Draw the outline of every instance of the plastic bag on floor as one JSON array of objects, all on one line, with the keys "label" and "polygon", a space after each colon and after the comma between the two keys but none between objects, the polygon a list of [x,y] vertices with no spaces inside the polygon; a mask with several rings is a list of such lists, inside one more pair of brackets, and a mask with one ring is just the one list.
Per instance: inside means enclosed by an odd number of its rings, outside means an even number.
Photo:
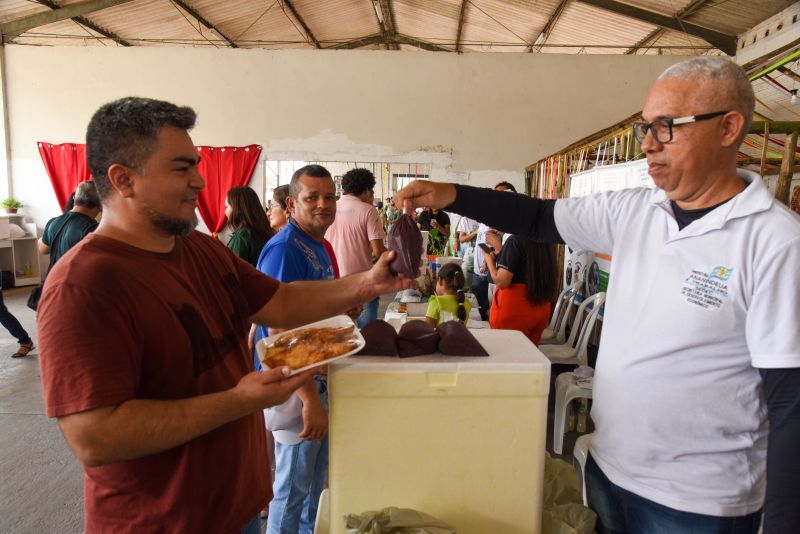
[{"label": "plastic bag on floor", "polygon": [[388,507],[378,511],[368,511],[361,514],[346,514],[345,519],[346,534],[455,534],[456,531],[454,527],[425,513],[411,509],[405,509],[393,507]]},{"label": "plastic bag on floor", "polygon": [[545,463],[544,486],[544,497],[542,519],[542,533],[547,534],[591,534],[595,531],[596,513],[583,505],[582,495],[578,485],[577,474],[573,466],[564,461],[551,458],[549,454],[546,454]]}]

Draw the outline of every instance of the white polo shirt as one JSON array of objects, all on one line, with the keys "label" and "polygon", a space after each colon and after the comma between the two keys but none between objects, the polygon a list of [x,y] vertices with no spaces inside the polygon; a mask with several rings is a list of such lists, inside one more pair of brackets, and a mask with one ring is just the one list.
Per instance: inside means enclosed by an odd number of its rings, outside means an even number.
[{"label": "white polo shirt", "polygon": [[737,516],[755,512],[764,505],[768,421],[758,368],[800,368],[800,218],[772,197],[756,173],[738,171],[749,184],[738,196],[679,231],[667,195],[662,190],[634,189],[558,201],[554,210],[558,231],[570,247],[613,255],[602,337],[593,388],[594,402],[591,415],[597,426],[590,452],[610,481],[638,495],[674,509],[716,516]]}]

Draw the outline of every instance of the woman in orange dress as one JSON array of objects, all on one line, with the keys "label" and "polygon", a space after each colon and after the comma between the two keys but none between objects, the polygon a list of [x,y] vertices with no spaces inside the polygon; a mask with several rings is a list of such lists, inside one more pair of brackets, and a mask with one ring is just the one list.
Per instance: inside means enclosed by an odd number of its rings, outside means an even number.
[{"label": "woman in orange dress", "polygon": [[519,330],[538,346],[540,342],[542,333],[549,321],[551,304],[556,294],[558,277],[554,245],[534,241],[524,236],[512,235],[508,239],[499,253],[493,252],[484,255],[487,266],[496,287],[490,310],[490,326],[494,329],[508,329]]}]

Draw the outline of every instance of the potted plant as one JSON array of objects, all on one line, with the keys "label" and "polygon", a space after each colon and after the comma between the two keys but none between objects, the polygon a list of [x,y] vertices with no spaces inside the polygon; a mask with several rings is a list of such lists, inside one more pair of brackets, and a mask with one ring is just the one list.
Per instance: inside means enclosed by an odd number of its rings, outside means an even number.
[{"label": "potted plant", "polygon": [[0,207],[4,208],[5,212],[10,214],[17,213],[18,209],[23,207],[23,203],[12,197],[9,197],[0,202]]}]

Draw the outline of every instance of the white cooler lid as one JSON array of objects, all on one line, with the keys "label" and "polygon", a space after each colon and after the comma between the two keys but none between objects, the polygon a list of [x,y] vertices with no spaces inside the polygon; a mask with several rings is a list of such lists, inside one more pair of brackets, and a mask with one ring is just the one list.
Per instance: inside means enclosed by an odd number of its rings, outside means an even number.
[{"label": "white cooler lid", "polygon": [[429,355],[406,358],[379,356],[353,356],[332,362],[329,366],[333,372],[391,371],[395,372],[412,371],[467,372],[508,371],[549,372],[551,363],[531,341],[520,332],[515,330],[503,330],[480,329],[470,331],[487,351],[490,357],[470,357],[448,356],[437,353]]}]

